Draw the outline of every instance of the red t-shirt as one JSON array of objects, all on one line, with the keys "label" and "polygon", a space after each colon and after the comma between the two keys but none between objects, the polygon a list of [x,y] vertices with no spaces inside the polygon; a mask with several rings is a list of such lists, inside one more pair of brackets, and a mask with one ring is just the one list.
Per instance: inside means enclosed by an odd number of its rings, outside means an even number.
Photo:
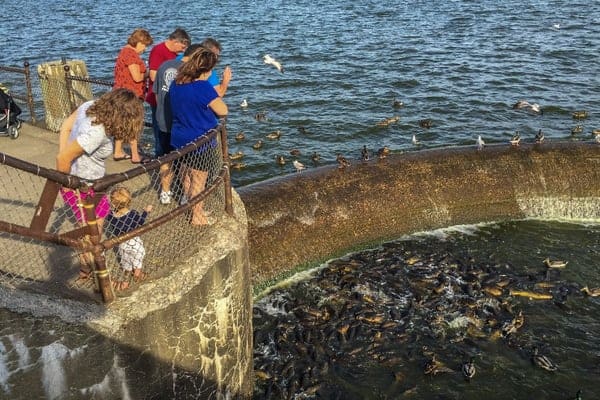
[{"label": "red t-shirt", "polygon": [[[176,58],[177,54],[169,50],[166,46],[164,42],[162,42],[154,46],[149,55],[149,69],[152,70],[157,71],[161,64],[166,61]],[[153,84],[153,80],[149,80],[148,91],[147,90],[146,101],[153,107],[157,107],[156,98],[152,88]]]},{"label": "red t-shirt", "polygon": [[129,70],[129,65],[138,64],[142,74],[145,73],[146,68],[143,61],[135,50],[129,46],[125,46],[121,50],[116,60],[114,70],[114,88],[126,88],[132,90],[140,99],[144,94],[144,81],[139,82],[135,82]]}]

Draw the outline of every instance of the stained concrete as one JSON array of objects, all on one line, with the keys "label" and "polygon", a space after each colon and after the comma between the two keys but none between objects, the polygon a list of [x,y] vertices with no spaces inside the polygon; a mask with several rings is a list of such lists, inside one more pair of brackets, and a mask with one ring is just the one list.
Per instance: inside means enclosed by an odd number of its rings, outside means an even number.
[{"label": "stained concrete", "polygon": [[[487,146],[479,152],[474,146],[418,151],[392,155],[385,159],[363,163],[355,161],[351,167],[340,169],[336,166],[326,166],[254,184],[238,189],[248,215],[250,259],[255,283],[261,283],[297,266],[341,254],[354,247],[388,239],[393,239],[405,234],[455,225],[532,217],[541,218],[571,218],[581,202],[592,202],[587,217],[600,217],[600,146],[596,143],[546,141],[542,144],[522,144],[516,147],[505,144]],[[561,203],[562,215],[550,215],[551,204]]]}]

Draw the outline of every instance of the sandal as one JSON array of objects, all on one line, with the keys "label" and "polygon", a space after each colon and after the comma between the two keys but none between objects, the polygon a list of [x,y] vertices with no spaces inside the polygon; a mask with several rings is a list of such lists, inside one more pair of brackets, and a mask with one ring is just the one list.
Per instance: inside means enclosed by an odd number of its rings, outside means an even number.
[{"label": "sandal", "polygon": [[135,272],[132,274],[134,283],[138,283],[144,281],[146,278],[146,273],[145,273],[141,271],[137,274],[139,275],[135,275]]},{"label": "sandal", "polygon": [[124,291],[130,288],[130,282],[127,280],[121,281],[117,280],[112,282],[112,286],[115,291],[119,292]]}]

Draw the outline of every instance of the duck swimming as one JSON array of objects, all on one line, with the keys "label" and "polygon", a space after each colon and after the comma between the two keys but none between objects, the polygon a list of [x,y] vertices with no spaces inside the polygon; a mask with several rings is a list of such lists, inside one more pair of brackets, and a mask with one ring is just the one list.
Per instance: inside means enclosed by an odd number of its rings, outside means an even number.
[{"label": "duck swimming", "polygon": [[383,120],[376,123],[377,126],[384,127],[388,126],[391,124],[399,121],[399,117],[398,116],[394,116],[392,117],[386,118]]},{"label": "duck swimming", "polygon": [[344,157],[340,154],[338,154],[336,158],[336,160],[338,163],[339,164],[338,168],[342,169],[351,165],[349,161]]},{"label": "duck swimming", "polygon": [[379,149],[378,148],[377,154],[379,159],[383,159],[387,157],[388,154],[389,156],[390,150],[389,148],[385,146]]},{"label": "duck swimming", "polygon": [[244,157],[244,153],[241,151],[239,151],[235,153],[229,153],[229,159],[232,160],[236,160],[240,159]]},{"label": "duck swimming", "polygon": [[427,129],[431,128],[433,124],[431,119],[424,119],[419,121],[419,126],[425,129]]},{"label": "duck swimming", "polygon": [[392,106],[395,108],[400,108],[404,106],[404,103],[396,98],[393,101]]},{"label": "duck swimming", "polygon": [[584,119],[588,117],[588,112],[584,110],[580,110],[582,111],[574,111],[572,114],[573,118],[576,119]]},{"label": "duck swimming", "polygon": [[266,121],[267,119],[266,112],[262,111],[264,112],[257,112],[255,115],[255,119],[258,121]]},{"label": "duck swimming", "polygon": [[521,140],[520,133],[517,131],[512,137],[509,142],[510,142],[510,144],[514,146],[518,146],[519,145]]},{"label": "duck swimming", "polygon": [[369,152],[366,146],[367,145],[364,145],[361,151],[361,158],[364,163],[370,159]]},{"label": "duck swimming", "polygon": [[465,378],[468,380],[472,379],[475,376],[476,372],[476,368],[474,363],[474,359],[475,358],[471,357],[470,361],[462,365],[462,372]]},{"label": "duck swimming", "polygon": [[313,152],[312,156],[311,154],[311,159],[314,163],[318,163],[319,162],[321,158],[319,154],[317,152]]},{"label": "duck swimming", "polygon": [[293,149],[289,151],[290,155],[295,156],[295,157],[300,155],[301,153],[299,149]]},{"label": "duck swimming", "polygon": [[581,125],[577,125],[571,129],[571,134],[573,135],[578,134],[583,132],[583,126]]},{"label": "duck swimming", "polygon": [[257,150],[261,148],[262,148],[263,144],[262,140],[258,140],[255,144],[252,145],[253,149]]},{"label": "duck swimming", "polygon": [[276,161],[278,165],[282,166],[285,165],[286,161],[283,155],[277,155],[276,157]]},{"label": "duck swimming", "polygon": [[545,138],[544,134],[541,129],[540,129],[536,135],[535,136],[535,143],[537,143],[539,144],[543,142]]},{"label": "duck swimming", "polygon": [[235,140],[238,141],[243,141],[245,139],[245,135],[243,131],[242,131],[237,134],[236,133]]},{"label": "duck swimming", "polygon": [[246,99],[243,99],[241,103],[240,102],[240,107],[242,108],[246,108],[248,107],[248,103]]},{"label": "duck swimming", "polygon": [[276,140],[280,138],[281,136],[281,132],[280,130],[276,130],[266,135],[266,139],[267,138],[271,140]]},{"label": "duck swimming", "polygon": [[586,295],[592,297],[596,297],[600,296],[600,288],[597,288],[589,289],[587,285],[580,290]]},{"label": "duck swimming", "polygon": [[531,359],[533,364],[545,370],[552,372],[558,370],[558,366],[551,361],[547,356],[539,354],[537,347],[534,347]]}]

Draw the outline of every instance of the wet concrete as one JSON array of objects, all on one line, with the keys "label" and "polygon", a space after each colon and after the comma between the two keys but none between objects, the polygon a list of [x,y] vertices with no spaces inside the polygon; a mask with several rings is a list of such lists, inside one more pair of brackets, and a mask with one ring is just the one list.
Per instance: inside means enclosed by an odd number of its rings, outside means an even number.
[{"label": "wet concrete", "polygon": [[[487,146],[479,152],[474,146],[430,150],[391,155],[385,159],[366,162],[354,161],[352,166],[342,169],[335,166],[325,166],[239,188],[238,192],[246,208],[249,225],[249,247],[254,283],[261,283],[303,264],[326,259],[355,247],[398,237],[404,234],[454,225],[531,217],[546,218],[571,218],[568,205],[587,199],[600,199],[600,147],[597,143],[569,142],[545,142],[541,144],[522,144],[516,147],[505,144]],[[544,205],[548,200],[565,202],[565,215],[547,215]],[[590,207],[590,211],[598,216],[598,207]]]}]

